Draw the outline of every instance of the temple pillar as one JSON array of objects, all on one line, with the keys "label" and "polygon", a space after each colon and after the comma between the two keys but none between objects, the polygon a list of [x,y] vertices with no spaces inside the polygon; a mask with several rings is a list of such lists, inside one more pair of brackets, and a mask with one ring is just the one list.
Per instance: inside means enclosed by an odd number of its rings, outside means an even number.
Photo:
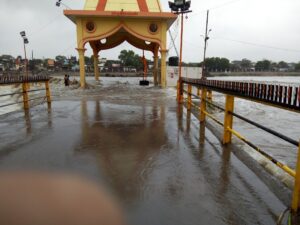
[{"label": "temple pillar", "polygon": [[154,85],[157,86],[158,86],[158,60],[159,62],[158,57],[158,50],[154,52],[154,57],[153,55],[154,62],[153,73],[154,81]]},{"label": "temple pillar", "polygon": [[79,54],[79,58],[80,74],[80,84],[81,88],[85,88],[86,84],[85,75],[85,63],[84,54],[86,50],[87,49],[81,48],[77,48],[78,54]]},{"label": "temple pillar", "polygon": [[161,86],[162,88],[166,88],[167,84],[167,64],[166,66],[167,60],[167,54],[168,50],[162,50],[160,51],[161,53]]},{"label": "temple pillar", "polygon": [[100,73],[98,63],[99,65],[99,57],[98,53],[94,52],[94,56],[93,54],[94,60],[94,70],[95,80],[98,81],[99,81]]}]

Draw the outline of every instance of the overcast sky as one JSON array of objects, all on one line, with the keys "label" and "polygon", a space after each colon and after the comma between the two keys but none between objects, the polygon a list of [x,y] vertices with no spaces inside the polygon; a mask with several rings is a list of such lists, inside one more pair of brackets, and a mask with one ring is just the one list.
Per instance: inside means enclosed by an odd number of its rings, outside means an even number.
[{"label": "overcast sky", "polygon": [[[203,36],[205,28],[206,10],[211,8],[209,26],[212,30],[208,47],[208,57],[216,56],[229,58],[231,60],[237,60],[245,58],[255,61],[263,59],[268,59],[275,61],[300,62],[300,0],[192,0],[192,7],[193,13],[189,14],[185,24],[184,49],[184,61],[195,62],[201,61],[203,56]],[[76,34],[75,25],[63,15],[63,7],[59,8],[55,6],[56,0],[0,0],[0,26],[1,30],[0,41],[0,54],[23,55],[23,48],[19,31],[26,30],[29,39],[28,52],[34,51],[34,58],[54,57],[60,54],[68,56],[78,54],[75,50],[76,44]],[[101,53],[101,57],[116,59],[121,49],[134,49],[127,44],[123,44],[117,48]],[[73,9],[82,9],[85,1],[81,0],[62,0]],[[174,36],[179,32],[179,27],[175,24],[171,29]],[[169,12],[167,0],[161,0],[164,10]],[[169,56],[176,54],[169,40],[170,51]],[[135,49],[137,53],[141,54],[141,50]],[[91,55],[90,49],[86,55]],[[179,34],[176,40],[179,41]]]}]

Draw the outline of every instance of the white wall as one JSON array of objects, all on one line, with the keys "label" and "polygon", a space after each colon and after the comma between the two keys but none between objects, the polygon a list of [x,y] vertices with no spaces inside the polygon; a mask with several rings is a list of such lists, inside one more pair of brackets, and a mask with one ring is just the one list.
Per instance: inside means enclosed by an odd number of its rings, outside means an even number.
[{"label": "white wall", "polygon": [[[177,82],[179,77],[179,72],[178,67],[167,66],[167,86],[169,87],[173,87],[177,86]],[[202,77],[202,68],[200,67],[183,67],[182,70],[182,77],[192,78],[199,79]]]}]

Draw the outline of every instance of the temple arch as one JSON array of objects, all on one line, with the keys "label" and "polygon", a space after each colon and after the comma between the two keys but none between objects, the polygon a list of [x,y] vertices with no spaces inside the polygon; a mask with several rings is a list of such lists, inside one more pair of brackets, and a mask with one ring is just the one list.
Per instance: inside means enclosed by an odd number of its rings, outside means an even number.
[{"label": "temple arch", "polygon": [[[99,52],[116,47],[125,41],[137,48],[152,52],[154,59],[154,79],[156,86],[158,83],[157,71],[159,51],[161,55],[161,76],[160,83],[162,87],[166,87],[166,82],[167,32],[170,27],[177,18],[174,14],[161,11],[160,0],[86,0],[84,10],[65,10],[64,14],[76,24],[77,30],[77,49],[79,54],[80,72],[80,84],[83,89],[85,86],[85,67],[84,56],[86,43],[89,43],[93,50],[95,66],[95,79],[98,80],[100,75],[97,62],[99,57]],[[105,39],[105,41],[100,41]]]}]

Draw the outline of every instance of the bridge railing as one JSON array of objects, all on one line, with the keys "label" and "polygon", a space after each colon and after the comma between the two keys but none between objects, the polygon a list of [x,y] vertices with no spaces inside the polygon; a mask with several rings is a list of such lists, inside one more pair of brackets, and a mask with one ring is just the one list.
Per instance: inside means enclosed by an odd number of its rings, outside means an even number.
[{"label": "bridge railing", "polygon": [[[211,119],[218,124],[223,127],[223,144],[230,144],[232,140],[233,135],[251,147],[271,162],[294,178],[295,182],[291,207],[293,214],[300,212],[300,142],[280,133],[244,117],[234,112],[234,101],[236,97],[273,106],[279,108],[300,113],[300,87],[268,84],[264,84],[244,82],[238,82],[211,80],[205,80],[182,78],[178,85],[178,92],[179,96],[177,99],[181,104],[185,99],[187,103],[187,109],[191,110],[193,106],[195,109],[199,110],[199,118],[200,122],[204,122],[207,117]],[[238,118],[285,141],[297,147],[298,153],[296,169],[293,169],[276,159],[253,143],[237,131],[233,129],[233,121],[234,117]],[[225,107],[220,106],[212,101],[211,94],[212,90],[226,95]],[[221,121],[207,111],[207,105],[211,105],[224,112],[224,121]],[[193,87],[197,88],[197,94],[193,94]],[[193,102],[193,98],[201,101],[197,104]],[[184,93],[187,93],[187,98],[184,98]],[[187,90],[185,90],[185,85],[187,85]]]},{"label": "bridge railing", "polygon": [[[23,95],[23,101],[17,101],[12,103],[4,104],[0,104],[0,108],[2,108],[20,104],[23,104],[24,110],[28,110],[30,107],[30,102],[40,99],[45,99],[49,105],[50,103],[51,105],[51,97],[49,81],[50,80],[48,76],[42,75],[38,75],[40,76],[27,76],[29,77],[23,76],[0,76],[0,86],[4,86],[18,84],[22,84],[22,91],[19,91],[10,93],[0,94],[0,99],[4,97],[19,95]],[[43,83],[45,84],[45,88],[33,89],[31,89],[29,85],[33,83]],[[29,98],[29,94],[32,93],[41,91],[45,90],[45,96],[41,96],[32,98]]]},{"label": "bridge railing", "polygon": [[288,110],[300,112],[300,87],[290,85],[268,84],[259,83],[251,82],[237,82],[229,81],[209,80],[197,79],[181,78],[184,83],[190,84],[211,90],[243,98],[278,107],[283,108]]}]

